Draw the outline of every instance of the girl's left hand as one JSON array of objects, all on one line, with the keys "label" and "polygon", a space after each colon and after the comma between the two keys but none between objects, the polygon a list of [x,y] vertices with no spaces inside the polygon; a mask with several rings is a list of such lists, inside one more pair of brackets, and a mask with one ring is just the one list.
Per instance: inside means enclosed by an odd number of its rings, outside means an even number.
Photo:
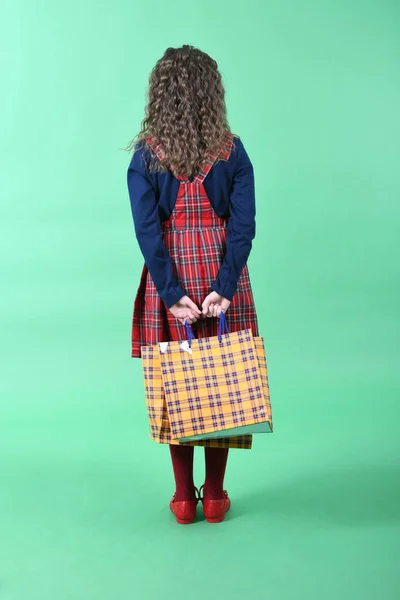
[{"label": "girl's left hand", "polygon": [[202,315],[205,317],[219,317],[221,312],[221,311],[225,313],[229,307],[231,301],[230,301],[214,291],[207,295],[202,304]]}]

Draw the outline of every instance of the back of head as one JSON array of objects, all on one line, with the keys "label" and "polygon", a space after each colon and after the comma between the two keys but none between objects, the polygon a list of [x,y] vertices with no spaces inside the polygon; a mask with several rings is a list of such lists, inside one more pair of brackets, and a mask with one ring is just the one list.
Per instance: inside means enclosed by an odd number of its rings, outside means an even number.
[{"label": "back of head", "polygon": [[168,48],[157,62],[150,75],[145,118],[136,140],[154,136],[163,149],[164,156],[162,160],[152,161],[150,168],[165,170],[169,164],[174,172],[186,175],[196,174],[200,171],[209,153],[218,151],[223,145],[229,127],[226,114],[225,93],[217,62],[207,54],[190,45],[184,45],[178,48]]}]

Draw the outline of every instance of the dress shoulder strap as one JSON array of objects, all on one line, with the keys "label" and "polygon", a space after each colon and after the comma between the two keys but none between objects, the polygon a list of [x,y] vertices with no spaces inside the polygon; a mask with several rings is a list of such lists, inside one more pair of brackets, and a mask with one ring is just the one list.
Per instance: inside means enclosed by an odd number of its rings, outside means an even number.
[{"label": "dress shoulder strap", "polygon": [[228,160],[232,150],[234,136],[230,131],[226,131],[223,138],[223,141],[218,151],[209,154],[206,162],[201,171],[195,176],[194,181],[198,183],[202,183],[207,176],[212,167],[220,158],[224,160]]},{"label": "dress shoulder strap", "polygon": [[[201,171],[194,177],[193,182],[201,184],[204,180],[213,166],[217,161],[219,159],[228,160],[232,150],[233,144],[234,136],[231,132],[226,131],[223,138],[223,141],[218,151],[210,152]],[[158,158],[162,160],[165,156],[161,143],[157,142],[156,136],[152,136],[144,139]],[[188,181],[187,177],[183,176],[180,176],[173,172],[169,165],[167,166],[178,180],[183,181]]]},{"label": "dress shoulder strap", "polygon": [[[164,151],[161,143],[156,141],[157,140],[156,136],[150,136],[152,137],[145,138],[145,140],[154,153],[156,155],[158,159],[163,160],[165,156],[165,152]],[[186,178],[178,176],[173,170],[170,165],[171,164],[167,164],[166,166],[177,179],[182,180],[186,180]]]},{"label": "dress shoulder strap", "polygon": [[145,140],[148,145],[153,151],[159,159],[163,159],[164,157],[164,153],[161,142],[160,144],[157,140],[156,136],[153,136],[145,138]]}]

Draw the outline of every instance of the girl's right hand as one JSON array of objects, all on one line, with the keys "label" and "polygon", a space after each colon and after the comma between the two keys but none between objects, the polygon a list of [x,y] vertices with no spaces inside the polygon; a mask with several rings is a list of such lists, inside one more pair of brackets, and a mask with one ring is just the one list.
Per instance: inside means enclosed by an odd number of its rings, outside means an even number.
[{"label": "girl's right hand", "polygon": [[186,320],[190,324],[195,322],[202,315],[202,311],[198,307],[186,294],[176,303],[171,307],[169,309],[174,316],[184,325]]}]

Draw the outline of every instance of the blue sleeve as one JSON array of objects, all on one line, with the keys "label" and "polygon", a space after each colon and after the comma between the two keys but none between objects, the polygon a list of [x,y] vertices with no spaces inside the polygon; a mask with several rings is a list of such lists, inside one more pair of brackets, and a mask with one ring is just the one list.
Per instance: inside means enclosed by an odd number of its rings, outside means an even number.
[{"label": "blue sleeve", "polygon": [[186,295],[176,275],[174,275],[172,262],[170,254],[161,237],[162,229],[158,209],[156,194],[151,181],[146,162],[143,147],[137,144],[128,169],[127,180],[135,232],[138,243],[151,277],[161,298],[168,308],[172,307],[182,296]]},{"label": "blue sleeve", "polygon": [[255,217],[256,213],[254,176],[253,167],[242,142],[238,138],[236,142],[236,163],[229,198],[230,219],[227,226],[226,253],[217,276],[210,289],[215,291],[229,300],[232,300],[237,288],[238,281],[249,256],[256,231]]}]

